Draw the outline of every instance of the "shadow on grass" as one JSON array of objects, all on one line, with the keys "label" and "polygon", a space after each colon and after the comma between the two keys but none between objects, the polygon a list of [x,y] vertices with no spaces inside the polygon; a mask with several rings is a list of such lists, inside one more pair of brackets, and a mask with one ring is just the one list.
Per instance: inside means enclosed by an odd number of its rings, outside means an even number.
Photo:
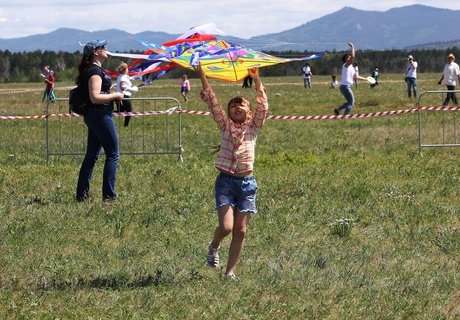
[{"label": "shadow on grass", "polygon": [[29,286],[24,283],[22,285],[18,279],[13,280],[10,284],[4,284],[0,286],[3,290],[9,287],[16,289],[22,289],[26,286],[38,291],[59,291],[70,290],[99,289],[117,290],[122,289],[134,289],[148,287],[157,287],[162,285],[169,286],[187,281],[201,280],[203,277],[200,273],[195,270],[190,271],[189,276],[181,280],[175,279],[173,275],[166,275],[158,268],[154,274],[148,274],[136,277],[129,277],[126,275],[104,275],[86,278],[82,277],[66,278],[53,277],[49,278],[43,277],[34,282]]},{"label": "shadow on grass", "polygon": [[110,289],[114,290],[121,289],[126,289],[139,288],[151,286],[158,286],[161,284],[172,284],[172,279],[169,280],[163,276],[162,270],[156,270],[155,275],[150,274],[128,279],[127,277],[120,275],[102,275],[91,278],[85,278],[79,277],[72,279],[66,279],[54,278],[48,279],[44,278],[36,284],[36,289],[45,291],[75,289]]}]

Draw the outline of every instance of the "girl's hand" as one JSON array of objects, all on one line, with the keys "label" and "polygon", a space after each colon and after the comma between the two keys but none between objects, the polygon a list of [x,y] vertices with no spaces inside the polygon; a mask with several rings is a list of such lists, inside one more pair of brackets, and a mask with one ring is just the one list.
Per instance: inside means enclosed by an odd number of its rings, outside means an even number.
[{"label": "girl's hand", "polygon": [[264,89],[262,82],[259,76],[259,72],[258,68],[251,68],[253,69],[249,69],[249,76],[253,79],[255,83],[255,87],[257,91],[263,91]]},{"label": "girl's hand", "polygon": [[201,81],[203,90],[209,88],[210,86],[206,76],[203,70],[202,71],[201,63],[197,64],[199,65],[192,67],[199,76],[200,80]]},{"label": "girl's hand", "polygon": [[204,74],[203,70],[202,69],[200,62],[198,65],[193,66],[194,71],[199,75],[200,75],[200,76]]},{"label": "girl's hand", "polygon": [[253,69],[249,69],[249,76],[253,79],[259,78],[259,72],[258,68],[251,68]]}]

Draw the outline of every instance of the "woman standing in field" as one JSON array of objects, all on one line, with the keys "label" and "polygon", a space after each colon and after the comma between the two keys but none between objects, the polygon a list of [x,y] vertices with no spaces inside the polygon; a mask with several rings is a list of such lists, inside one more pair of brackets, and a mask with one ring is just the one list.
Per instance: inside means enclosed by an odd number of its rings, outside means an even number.
[{"label": "woman standing in field", "polygon": [[207,259],[207,264],[212,267],[217,267],[219,263],[219,252],[221,241],[232,232],[232,237],[225,277],[232,280],[238,280],[235,274],[236,265],[241,253],[250,215],[256,213],[256,199],[257,183],[253,175],[253,166],[255,154],[255,146],[257,136],[263,126],[268,110],[268,104],[265,89],[259,77],[258,70],[251,71],[250,76],[255,81],[257,105],[253,114],[249,101],[243,97],[239,96],[232,98],[228,103],[226,113],[223,109],[220,102],[212,90],[202,69],[198,67],[196,71],[199,75],[202,85],[201,97],[207,104],[214,120],[219,126],[221,133],[221,142],[215,167],[220,171],[215,183],[215,194],[218,217],[218,225],[215,230],[213,239],[210,244]]},{"label": "woman standing in field", "polygon": [[339,115],[342,110],[345,110],[344,113],[346,115],[350,113],[355,103],[354,96],[352,90],[352,86],[355,79],[368,80],[365,78],[358,75],[353,65],[355,58],[355,49],[353,43],[349,43],[351,54],[346,54],[341,58],[344,63],[342,66],[342,77],[340,87],[340,91],[347,101],[338,108],[334,109],[335,115]]},{"label": "woman standing in field", "polygon": [[118,138],[114,122],[112,118],[113,100],[121,101],[123,98],[123,94],[118,92],[114,93],[110,92],[112,82],[110,75],[107,74],[102,67],[102,63],[107,59],[106,41],[93,40],[84,45],[83,56],[79,66],[79,73],[76,79],[75,83],[80,86],[85,94],[88,108],[84,116],[84,121],[88,129],[87,146],[86,153],[80,170],[79,175],[76,193],[76,201],[83,201],[90,197],[90,182],[95,164],[98,159],[100,152],[102,146],[106,156],[103,174],[102,196],[104,201],[110,201],[116,199],[115,186],[116,175],[119,156]]}]

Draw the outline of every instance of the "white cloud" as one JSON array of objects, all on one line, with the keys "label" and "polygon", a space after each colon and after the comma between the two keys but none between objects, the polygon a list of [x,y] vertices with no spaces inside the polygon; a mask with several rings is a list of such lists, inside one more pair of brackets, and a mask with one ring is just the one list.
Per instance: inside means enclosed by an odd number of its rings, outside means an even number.
[{"label": "white cloud", "polygon": [[[134,33],[145,31],[161,31],[171,33],[182,33],[192,26],[210,22],[214,22],[227,34],[247,38],[257,35],[280,32],[300,25],[336,11],[345,6],[350,6],[358,9],[384,11],[394,7],[399,7],[414,4],[421,4],[439,7],[438,0],[421,0],[415,1],[395,0],[350,0],[346,1],[324,0],[313,0],[309,1],[301,0],[221,0],[217,1],[209,0],[136,0],[132,1],[110,0],[77,0],[14,0],[1,5],[0,12],[0,38],[11,38],[49,32],[62,27],[76,28],[88,31],[94,31],[115,28]],[[460,1],[448,3],[449,9],[460,9]]]}]

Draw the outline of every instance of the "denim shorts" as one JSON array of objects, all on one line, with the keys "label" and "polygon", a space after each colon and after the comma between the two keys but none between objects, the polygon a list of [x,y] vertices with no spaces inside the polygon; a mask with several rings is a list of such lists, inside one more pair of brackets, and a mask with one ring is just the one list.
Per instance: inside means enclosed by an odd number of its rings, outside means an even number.
[{"label": "denim shorts", "polygon": [[257,182],[253,176],[245,177],[238,177],[223,173],[221,173],[216,177],[215,188],[216,208],[228,205],[238,209],[240,212],[251,213],[256,213],[256,200]]}]

